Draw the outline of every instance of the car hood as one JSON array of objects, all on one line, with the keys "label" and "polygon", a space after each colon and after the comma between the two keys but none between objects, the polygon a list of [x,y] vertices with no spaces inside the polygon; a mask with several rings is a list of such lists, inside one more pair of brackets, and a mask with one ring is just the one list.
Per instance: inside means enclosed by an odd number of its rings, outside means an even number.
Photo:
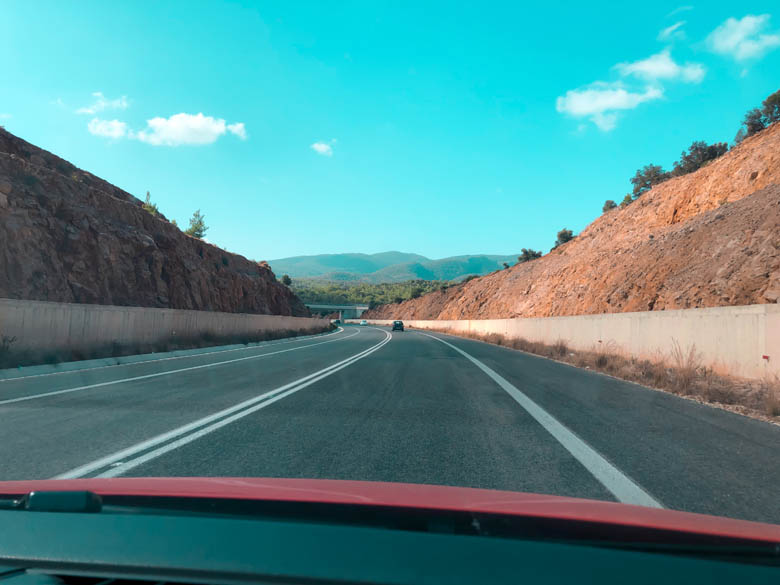
[{"label": "car hood", "polygon": [[20,495],[33,491],[88,490],[103,496],[136,496],[235,499],[358,505],[495,514],[608,524],[780,543],[780,526],[712,516],[585,499],[528,493],[455,487],[396,483],[309,479],[201,477],[175,478],[107,478],[60,480],[0,481],[0,495]]}]

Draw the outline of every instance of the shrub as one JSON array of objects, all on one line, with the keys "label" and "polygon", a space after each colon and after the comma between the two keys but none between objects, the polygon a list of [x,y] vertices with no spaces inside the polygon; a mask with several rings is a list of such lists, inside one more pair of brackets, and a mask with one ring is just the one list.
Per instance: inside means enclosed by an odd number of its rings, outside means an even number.
[{"label": "shrub", "polygon": [[527,262],[539,258],[543,255],[541,251],[536,251],[531,249],[521,248],[521,255],[517,257],[519,263]]},{"label": "shrub", "polygon": [[605,213],[617,207],[617,205],[614,200],[609,199],[607,200],[606,200],[602,208],[602,212]]},{"label": "shrub", "polygon": [[766,128],[763,115],[760,109],[754,108],[746,112],[743,122],[747,136],[750,136]]},{"label": "shrub", "polygon": [[780,89],[766,98],[762,103],[762,108],[753,108],[746,113],[742,125],[735,138],[735,143],[739,144],[743,139],[753,135],[774,123],[780,120]]},{"label": "shrub", "polygon": [[147,191],[144,203],[142,204],[142,208],[149,213],[155,217],[159,212],[157,205],[151,202],[150,193],[151,192]]},{"label": "shrub", "polygon": [[292,281],[292,279],[286,274],[284,274],[281,280],[284,285],[289,287],[291,285]]},{"label": "shrub", "polygon": [[725,142],[715,143],[708,145],[703,141],[694,141],[688,149],[688,152],[683,151],[680,160],[674,163],[674,170],[670,173],[674,176],[679,176],[696,171],[709,161],[716,159],[724,154],[728,151],[728,146]]},{"label": "shrub", "polygon": [[629,180],[633,186],[632,194],[634,198],[637,198],[654,186],[663,182],[669,178],[669,173],[664,172],[660,165],[648,164],[641,169],[637,170],[634,177]]},{"label": "shrub", "polygon": [[765,125],[768,126],[780,120],[780,89],[765,99],[762,104],[762,112],[764,119]]},{"label": "shrub", "polygon": [[504,269],[508,269],[510,266],[507,262],[503,262],[503,267]]},{"label": "shrub", "polygon": [[553,249],[554,249],[565,243],[571,241],[575,237],[572,231],[568,229],[564,228],[557,233],[557,238],[554,244]]},{"label": "shrub", "polygon": [[619,206],[623,209],[633,202],[633,198],[630,194],[626,194],[626,195]]},{"label": "shrub", "polygon": [[205,223],[205,216],[201,214],[200,209],[198,209],[193,214],[189,221],[190,227],[183,232],[186,234],[199,239],[203,238],[209,228]]}]

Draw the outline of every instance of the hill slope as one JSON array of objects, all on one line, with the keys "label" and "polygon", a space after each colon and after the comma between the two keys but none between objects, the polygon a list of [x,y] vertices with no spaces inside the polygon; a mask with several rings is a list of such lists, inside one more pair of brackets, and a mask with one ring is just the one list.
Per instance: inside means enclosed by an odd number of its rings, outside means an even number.
[{"label": "hill slope", "polygon": [[350,280],[357,276],[372,273],[389,266],[394,265],[428,260],[424,256],[400,252],[392,251],[375,254],[348,253],[338,254],[325,254],[284,258],[270,261],[269,263],[277,274],[287,274],[293,278],[323,277],[327,275],[338,274],[345,275],[338,280]]},{"label": "hill slope", "polygon": [[0,297],[51,301],[289,315],[308,315],[308,310],[288,288],[280,284],[267,264],[253,262],[186,235],[161,216],[153,216],[141,207],[142,203],[130,194],[7,132],[0,128]]},{"label": "hill slope", "polygon": [[472,319],[568,315],[655,310],[778,302],[780,295],[780,123],[744,140],[738,147],[694,173],[661,183],[625,209],[614,209],[592,222],[578,237],[542,258],[397,305],[384,305],[366,314],[373,318]]},{"label": "hill slope", "polygon": [[372,255],[360,254],[332,254],[294,257],[269,261],[276,274],[287,274],[293,278],[318,278],[323,280],[346,281],[359,281],[375,283],[398,282],[421,279],[428,280],[451,280],[470,275],[483,275],[502,267],[503,262],[514,263],[517,256],[487,255],[468,255],[432,260],[420,255],[397,252],[386,252]]}]

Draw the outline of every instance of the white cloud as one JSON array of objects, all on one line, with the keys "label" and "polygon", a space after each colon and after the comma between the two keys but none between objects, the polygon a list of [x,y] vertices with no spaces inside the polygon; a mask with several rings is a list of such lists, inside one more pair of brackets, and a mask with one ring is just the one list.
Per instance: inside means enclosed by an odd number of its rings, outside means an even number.
[{"label": "white cloud", "polygon": [[316,152],[321,155],[330,157],[333,153],[332,145],[324,142],[314,142],[310,147]]},{"label": "white cloud", "polygon": [[780,46],[780,32],[763,33],[769,24],[770,14],[761,15],[747,15],[740,19],[729,18],[714,30],[707,38],[707,42],[711,50],[717,53],[731,56],[737,60],[744,60],[752,58],[759,58],[772,49]]},{"label": "white cloud", "polygon": [[115,119],[113,120],[102,120],[94,117],[88,124],[87,127],[89,132],[94,135],[115,139],[121,138],[127,135],[127,123]]},{"label": "white cloud", "polygon": [[672,16],[681,12],[693,10],[695,8],[691,5],[684,5],[672,10],[669,14],[668,12],[667,17]]},{"label": "white cloud", "polygon": [[102,92],[95,92],[91,95],[96,99],[91,105],[80,108],[76,110],[76,113],[81,114],[94,114],[107,109],[119,109],[123,110],[127,108],[129,103],[125,95],[115,99],[107,99]]},{"label": "white cloud", "polygon": [[244,123],[235,123],[226,125],[227,131],[237,136],[242,140],[246,140],[247,136]]},{"label": "white cloud", "polygon": [[685,32],[680,28],[686,24],[686,21],[682,20],[684,21],[679,21],[670,26],[665,28],[660,31],[657,37],[657,40],[662,41],[678,39],[685,39],[686,37]]},{"label": "white cloud", "polygon": [[211,144],[228,131],[242,139],[246,139],[246,131],[243,123],[238,123],[227,125],[224,119],[213,118],[199,113],[195,115],[184,113],[178,113],[167,118],[157,117],[147,120],[147,128],[132,135],[132,137],[155,146],[161,145],[170,146]]},{"label": "white cloud", "polygon": [[633,109],[644,102],[661,98],[663,94],[662,88],[654,87],[647,87],[642,93],[628,90],[619,82],[612,83],[596,82],[589,86],[579,89],[567,91],[565,95],[557,98],[556,105],[556,110],[561,113],[565,113],[577,118],[588,117],[603,131],[612,130],[617,123],[617,111]]},{"label": "white cloud", "polygon": [[12,118],[12,114],[8,113],[0,113],[0,119],[8,119]]},{"label": "white cloud", "polygon": [[642,79],[653,81],[664,79],[673,80],[678,79],[686,82],[699,83],[707,72],[703,65],[695,63],[688,63],[682,66],[677,63],[671,57],[668,49],[645,59],[629,63],[620,63],[615,66],[623,76],[633,75]]}]

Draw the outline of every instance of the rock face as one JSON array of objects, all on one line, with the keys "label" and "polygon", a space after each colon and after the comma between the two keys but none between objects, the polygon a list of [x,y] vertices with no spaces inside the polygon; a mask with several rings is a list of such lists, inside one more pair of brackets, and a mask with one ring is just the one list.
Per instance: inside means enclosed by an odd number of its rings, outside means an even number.
[{"label": "rock face", "polygon": [[50,301],[302,316],[310,314],[302,302],[286,287],[279,283],[267,263],[256,263],[186,235],[160,215],[154,216],[144,210],[140,200],[85,171],[0,129],[0,297]]},{"label": "rock face", "polygon": [[393,319],[472,319],[555,316],[723,306],[780,302],[780,122],[746,140],[724,156],[696,172],[658,185],[626,208],[611,210],[591,223],[578,237],[539,259],[397,305],[384,305],[364,314],[368,318]]}]

